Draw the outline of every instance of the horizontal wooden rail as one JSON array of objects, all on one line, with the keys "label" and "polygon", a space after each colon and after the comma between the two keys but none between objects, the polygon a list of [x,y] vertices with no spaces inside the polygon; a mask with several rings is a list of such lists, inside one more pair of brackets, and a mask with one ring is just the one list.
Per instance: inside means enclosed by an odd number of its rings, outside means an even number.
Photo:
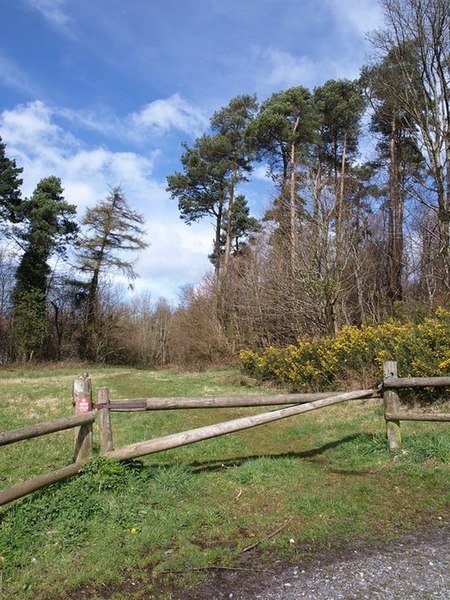
[{"label": "horizontal wooden rail", "polygon": [[450,421],[450,413],[415,413],[400,412],[396,413],[387,413],[385,416],[386,420],[400,421],[405,420],[420,421],[424,421],[445,422]]},{"label": "horizontal wooden rail", "polygon": [[359,390],[336,395],[311,402],[253,416],[245,417],[180,433],[170,435],[155,439],[129,445],[122,448],[105,453],[105,456],[119,460],[125,460],[182,446],[234,432],[251,428],[271,422],[335,404],[345,401],[372,397],[377,390]]},{"label": "horizontal wooden rail", "polygon": [[27,426],[16,430],[6,431],[0,433],[0,446],[1,446],[36,437],[92,423],[95,421],[96,416],[94,412],[81,414],[52,421]]},{"label": "horizontal wooden rail", "polygon": [[62,480],[74,475],[79,472],[85,462],[77,462],[58,470],[35,478],[13,487],[6,490],[0,491],[0,506],[6,504],[22,497],[45,486]]},{"label": "horizontal wooden rail", "polygon": [[[149,398],[123,399],[112,401],[108,404],[108,409],[113,412],[127,412],[161,410],[212,408],[227,408],[265,406],[273,406],[285,404],[302,404],[326,398],[336,397],[343,392],[320,392],[318,393],[292,394],[275,395],[273,396],[251,395],[244,395],[220,397],[203,397],[195,398],[189,397]],[[380,398],[380,392],[374,391],[372,397],[376,398]],[[103,406],[101,403],[97,403],[97,407]]]},{"label": "horizontal wooden rail", "polygon": [[413,388],[436,387],[450,387],[450,377],[414,377],[406,378],[388,377],[383,380],[383,386],[385,389],[404,388],[415,387]]}]

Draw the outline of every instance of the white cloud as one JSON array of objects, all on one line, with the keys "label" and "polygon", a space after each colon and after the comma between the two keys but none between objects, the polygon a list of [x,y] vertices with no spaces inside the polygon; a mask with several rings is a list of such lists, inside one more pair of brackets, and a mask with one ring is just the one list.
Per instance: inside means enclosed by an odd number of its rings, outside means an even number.
[{"label": "white cloud", "polygon": [[58,110],[58,115],[72,123],[82,127],[110,137],[137,142],[147,141],[149,133],[153,135],[163,135],[172,130],[187,134],[193,138],[202,134],[208,126],[209,120],[199,108],[189,103],[177,93],[166,99],[159,99],[147,104],[139,111],[131,113],[122,118],[118,117],[110,107],[103,105],[98,105],[83,109],[76,110],[64,108]]},{"label": "white cloud", "polygon": [[53,174],[61,178],[69,195],[69,190],[77,190],[79,197],[67,197],[72,202],[83,208],[93,200],[93,190],[97,192],[97,199],[105,194],[109,186],[122,185],[136,193],[145,186],[151,177],[157,152],[152,153],[147,157],[131,152],[113,152],[102,147],[86,147],[81,141],[53,121],[60,111],[54,110],[39,100],[2,113],[0,117],[0,130],[8,148],[8,153],[14,155],[20,165],[24,167],[24,194],[29,195],[36,184],[42,177]]},{"label": "white cloud", "polygon": [[314,60],[307,56],[296,56],[273,46],[267,49],[260,50],[258,58],[265,62],[262,72],[260,85],[272,90],[278,91],[295,86],[304,86],[311,90],[315,87],[319,86],[329,79],[342,78],[352,79],[358,77],[361,64],[361,55],[352,55],[344,59],[340,58],[335,60],[324,59]]},{"label": "white cloud", "polygon": [[165,278],[167,274],[176,272],[180,278],[184,279],[192,270],[196,263],[204,266],[204,260],[211,251],[213,233],[206,222],[189,227],[179,219],[168,222],[155,222],[149,216],[149,239],[151,246],[139,257],[138,261],[144,271],[150,269],[154,275],[158,275],[158,278]]},{"label": "white cloud", "polygon": [[383,21],[382,13],[378,3],[371,0],[325,0],[326,4],[333,14],[340,27],[344,29],[363,36],[368,32],[381,26]]},{"label": "white cloud", "polygon": [[23,93],[36,95],[36,90],[34,85],[23,71],[14,63],[4,56],[0,56],[0,80],[7,86]]},{"label": "white cloud", "polygon": [[98,105],[76,110],[64,108],[58,109],[58,115],[62,117],[71,123],[77,125],[104,135],[115,137],[126,137],[128,131],[124,124],[109,106],[102,105]]},{"label": "white cloud", "polygon": [[24,168],[24,180],[23,193],[28,196],[41,178],[50,175],[62,177],[67,174],[68,160],[81,150],[79,141],[52,121],[53,113],[51,109],[40,100],[23,105],[19,105],[15,109],[3,112],[0,116],[0,131],[7,146],[9,155],[13,155],[19,165]]},{"label": "white cloud", "polygon": [[80,213],[108,194],[111,186],[121,185],[132,206],[144,214],[146,221],[145,230],[150,247],[137,258],[136,269],[141,276],[140,288],[150,290],[155,296],[166,295],[175,299],[179,285],[197,281],[209,266],[207,255],[211,249],[213,233],[210,224],[205,222],[188,227],[180,220],[176,202],[170,199],[165,189],[165,182],[159,181],[154,174],[155,159],[159,156],[157,152],[146,156],[133,152],[114,152],[105,148],[87,146],[53,121],[59,112],[38,101],[0,113],[0,129],[9,156],[16,159],[19,166],[24,167],[23,177],[24,181],[23,194],[28,196],[41,178],[51,175],[61,177],[67,201],[76,205]]},{"label": "white cloud", "polygon": [[364,34],[380,27],[383,22],[383,15],[378,4],[372,0],[324,0],[324,4],[332,23],[327,37],[319,35],[313,52],[306,54],[287,51],[281,46],[272,45],[267,48],[256,47],[254,51],[259,77],[259,87],[264,90],[277,91],[288,87],[302,85],[311,89],[322,84],[327,80],[333,78],[345,78],[352,79],[358,77],[362,65],[369,50],[369,45]]},{"label": "white cloud", "polygon": [[65,5],[67,4],[67,0],[27,0],[28,5],[39,12],[56,27],[65,29],[69,21],[69,17],[64,11]]},{"label": "white cloud", "polygon": [[260,180],[266,182],[270,182],[272,181],[270,176],[268,173],[268,166],[264,164],[259,164],[254,167],[254,168],[252,172],[252,178],[258,180]]},{"label": "white cloud", "polygon": [[281,89],[288,87],[300,85],[308,86],[315,80],[317,73],[316,67],[313,61],[309,58],[305,56],[296,57],[289,53],[278,48],[270,47],[261,51],[260,55],[263,60],[267,62],[267,66],[266,73],[264,77],[265,82],[270,88]]},{"label": "white cloud", "polygon": [[[58,126],[52,122],[54,111],[40,99],[26,104],[19,105],[12,110],[3,111],[1,121],[3,130],[7,131],[10,142],[20,146],[31,147],[36,143],[44,141],[47,145],[53,142],[60,141],[63,137],[64,146],[68,146],[70,141],[75,144],[75,139],[69,134],[65,132]],[[34,150],[38,151],[38,147]]]},{"label": "white cloud", "polygon": [[194,138],[199,135],[208,127],[208,120],[201,110],[189,103],[178,94],[175,94],[167,99],[159,99],[148,104],[140,111],[132,114],[129,118],[130,122],[137,132],[143,129],[149,129],[161,133],[165,133],[171,129],[175,129],[187,133]]}]

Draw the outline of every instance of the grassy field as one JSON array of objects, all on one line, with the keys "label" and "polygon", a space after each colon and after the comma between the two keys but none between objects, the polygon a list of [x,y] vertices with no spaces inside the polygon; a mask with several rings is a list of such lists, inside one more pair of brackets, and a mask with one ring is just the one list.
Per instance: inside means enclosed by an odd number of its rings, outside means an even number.
[{"label": "grassy field", "polygon": [[[449,504],[450,431],[447,424],[403,422],[404,446],[396,456],[387,453],[381,402],[374,400],[347,403],[246,431],[121,464],[95,457],[79,476],[0,509],[0,569],[4,598],[149,598],[171,598],[174,586],[195,586],[210,574],[209,568],[237,566],[245,553],[248,564],[264,568],[276,557],[291,561],[320,547],[347,544],[353,540],[391,538],[403,531],[447,517]],[[95,367],[88,369],[94,388],[109,386],[112,400],[125,397],[226,395],[279,392],[245,384],[237,370],[219,370],[197,373]],[[71,414],[71,382],[84,368],[1,369],[0,374],[0,420],[4,430]],[[258,412],[254,409],[217,409],[128,414],[113,414],[114,447]],[[0,448],[0,487],[6,488],[31,477],[64,466],[72,461],[73,431],[68,431]]]}]

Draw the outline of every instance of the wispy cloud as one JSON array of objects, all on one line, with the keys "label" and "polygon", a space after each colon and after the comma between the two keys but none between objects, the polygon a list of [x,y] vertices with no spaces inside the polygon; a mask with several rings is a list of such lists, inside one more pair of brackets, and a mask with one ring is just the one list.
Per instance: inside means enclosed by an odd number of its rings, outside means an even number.
[{"label": "wispy cloud", "polygon": [[35,85],[25,73],[13,62],[4,56],[0,55],[0,81],[8,87],[29,95],[37,95],[37,90]]},{"label": "wispy cloud", "polygon": [[72,123],[105,136],[135,142],[147,140],[149,133],[155,136],[160,136],[172,131],[184,133],[194,138],[202,134],[208,126],[209,120],[201,109],[191,104],[177,93],[168,98],[156,100],[145,105],[141,110],[128,114],[121,118],[109,107],[104,105],[97,105],[87,108],[77,110],[64,108],[57,109],[57,115]]},{"label": "wispy cloud", "polygon": [[98,104],[97,105],[76,110],[65,108],[61,108],[57,109],[58,115],[71,123],[83,128],[111,137],[126,137],[129,132],[125,124],[109,106]]},{"label": "wispy cloud", "polygon": [[64,10],[67,4],[67,0],[26,0],[28,5],[39,12],[49,21],[58,28],[65,29],[71,19]]},{"label": "wispy cloud", "polygon": [[363,36],[369,31],[377,28],[382,25],[383,18],[381,10],[378,3],[371,0],[325,0],[325,3],[331,11],[335,20],[341,28]]},{"label": "wispy cloud", "polygon": [[259,51],[260,57],[266,64],[264,79],[266,85],[274,90],[299,85],[311,86],[318,74],[313,61],[308,57],[304,56],[295,56],[287,52],[275,47],[271,47]]},{"label": "wispy cloud", "polygon": [[252,172],[252,176],[253,178],[258,180],[267,182],[272,181],[271,178],[268,173],[268,166],[265,164],[259,164],[254,168]]},{"label": "wispy cloud", "polygon": [[331,79],[353,79],[358,77],[362,62],[360,53],[343,53],[343,57],[338,60],[324,57],[320,58],[312,58],[302,55],[298,56],[275,47],[271,47],[267,49],[257,51],[259,75],[259,88],[267,90],[277,91],[295,86],[305,86],[311,90]]},{"label": "wispy cloud", "polygon": [[192,105],[184,99],[179,94],[175,94],[166,99],[159,99],[148,104],[141,110],[130,115],[129,120],[132,126],[138,131],[143,129],[152,130],[158,133],[165,133],[173,128],[194,137],[199,135],[208,127],[208,119],[199,108]]}]

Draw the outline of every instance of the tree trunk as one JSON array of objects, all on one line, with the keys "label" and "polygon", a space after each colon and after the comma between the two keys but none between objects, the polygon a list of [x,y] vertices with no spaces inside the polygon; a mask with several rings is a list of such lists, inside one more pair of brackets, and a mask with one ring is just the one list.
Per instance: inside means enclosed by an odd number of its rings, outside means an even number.
[{"label": "tree trunk", "polygon": [[336,210],[335,233],[335,244],[336,262],[335,267],[336,289],[336,306],[337,310],[334,312],[335,324],[335,334],[340,326],[346,322],[345,313],[345,300],[343,296],[344,249],[343,250],[344,239],[342,228],[344,208],[344,200],[346,165],[347,137],[347,132],[345,132],[342,144],[342,152],[340,174],[339,189],[336,182]]},{"label": "tree trunk", "polygon": [[[446,162],[446,175],[445,179],[446,187],[443,205],[440,211],[439,226],[440,244],[443,266],[443,291],[449,294],[450,292],[450,124],[447,122],[447,134],[445,140]],[[450,114],[447,112],[447,119],[450,120]],[[446,106],[449,111],[448,100]]]},{"label": "tree trunk", "polygon": [[347,132],[345,132],[344,135],[342,151],[340,182],[339,195],[338,202],[337,219],[337,223],[339,226],[339,232],[341,229],[343,217],[344,196],[345,184],[346,162],[347,138]]},{"label": "tree trunk", "polygon": [[388,297],[392,307],[393,303],[402,300],[402,276],[403,254],[403,200],[400,188],[399,173],[399,150],[397,122],[397,117],[394,112],[391,121],[390,160],[389,187],[388,232]]},{"label": "tree trunk", "polygon": [[295,137],[300,121],[300,116],[297,116],[296,122],[295,122],[292,134],[293,134],[293,139],[291,144],[290,159],[290,227],[291,249],[291,266],[292,274],[295,274],[295,269],[297,253],[297,238],[296,215],[296,194],[295,185],[296,181],[295,164],[295,146],[296,144]]},{"label": "tree trunk", "polygon": [[221,262],[221,230],[223,210],[223,205],[221,201],[218,206],[218,211],[216,216],[215,237],[214,247],[215,263],[215,275],[216,281],[218,281],[220,272]]},{"label": "tree trunk", "polygon": [[227,280],[230,261],[231,249],[232,222],[234,211],[234,199],[235,185],[237,177],[237,168],[235,167],[233,171],[230,187],[229,199],[227,215],[226,242],[225,249],[224,264],[223,273],[223,277],[225,284]]}]

